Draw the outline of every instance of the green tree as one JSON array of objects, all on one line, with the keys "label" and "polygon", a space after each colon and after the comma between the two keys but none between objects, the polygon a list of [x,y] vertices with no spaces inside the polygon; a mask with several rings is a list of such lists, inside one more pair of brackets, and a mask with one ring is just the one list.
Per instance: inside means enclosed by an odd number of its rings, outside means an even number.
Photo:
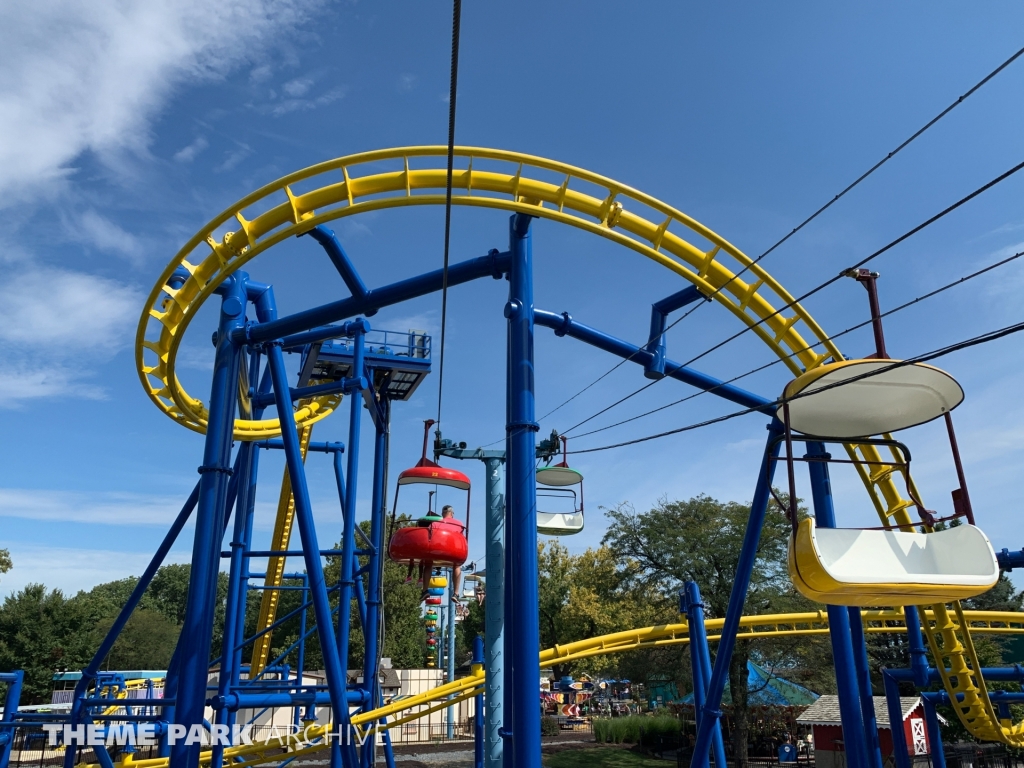
[{"label": "green tree", "polygon": [[[725,616],[750,512],[749,505],[718,501],[705,494],[683,501],[660,500],[650,511],[638,512],[627,502],[607,511],[610,525],[603,541],[620,558],[625,584],[632,586],[646,585],[660,592],[666,600],[674,600],[685,581],[695,581],[700,587],[708,618]],[[775,613],[811,607],[792,588],[786,564],[791,525],[774,501],[769,507],[759,541],[757,557],[746,598],[744,614]],[[738,642],[731,660],[729,677],[734,719],[733,735],[734,753],[738,760],[746,760],[749,730],[747,661],[760,650],[778,653],[780,649],[748,641]]]},{"label": "green tree", "polygon": [[[671,616],[664,598],[647,584],[632,584],[628,590],[623,588],[629,563],[617,557],[612,550],[603,546],[573,556],[557,539],[540,544],[538,550],[539,612],[541,648],[546,648],[604,634],[652,624]],[[596,656],[575,662],[554,665],[551,672],[557,677],[578,673],[596,674],[613,670],[622,660],[616,656]]]},{"label": "green tree", "polygon": [[[113,670],[166,670],[177,641],[181,627],[174,623],[160,612],[149,608],[137,608],[126,623],[105,662],[105,668]],[[115,613],[97,622],[93,631],[91,647],[96,647],[105,637],[116,617]]]},{"label": "green tree", "polygon": [[5,549],[0,549],[0,575],[8,572],[12,569],[13,565],[9,550]]},{"label": "green tree", "polygon": [[20,591],[7,597],[0,609],[0,670],[24,669],[25,673],[22,702],[32,704],[49,702],[52,689],[52,676],[57,669],[78,669],[87,659],[92,648],[91,633],[93,626],[91,618],[76,601],[67,599],[60,590],[48,591],[42,584],[30,584]]}]

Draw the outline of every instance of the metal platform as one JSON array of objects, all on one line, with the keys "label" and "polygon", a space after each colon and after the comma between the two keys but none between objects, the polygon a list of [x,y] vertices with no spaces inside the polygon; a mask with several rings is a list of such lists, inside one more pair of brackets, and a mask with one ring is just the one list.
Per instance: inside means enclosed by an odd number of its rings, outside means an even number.
[{"label": "metal platform", "polygon": [[[411,329],[407,332],[383,331],[371,331],[365,336],[365,367],[372,372],[374,390],[393,400],[408,400],[431,369],[431,337],[423,331]],[[339,380],[350,375],[354,351],[352,339],[331,339],[319,345],[311,345],[303,355],[301,383],[313,380]]]}]

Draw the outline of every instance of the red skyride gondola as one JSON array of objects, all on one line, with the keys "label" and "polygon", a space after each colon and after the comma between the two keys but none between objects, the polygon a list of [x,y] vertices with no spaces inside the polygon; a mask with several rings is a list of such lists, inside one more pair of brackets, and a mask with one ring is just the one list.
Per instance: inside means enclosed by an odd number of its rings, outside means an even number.
[{"label": "red skyride gondola", "polygon": [[466,521],[465,525],[453,517],[443,518],[430,510],[420,519],[411,521],[394,531],[389,546],[389,555],[393,561],[410,564],[410,575],[414,566],[420,565],[425,588],[433,567],[460,567],[468,557],[468,530],[470,495],[470,480],[466,475],[456,470],[443,467],[426,458],[427,443],[430,426],[435,422],[427,420],[426,424],[422,457],[415,466],[400,473],[398,480],[392,518],[395,519],[400,489],[403,485],[418,484],[430,484],[450,487],[467,491]]}]

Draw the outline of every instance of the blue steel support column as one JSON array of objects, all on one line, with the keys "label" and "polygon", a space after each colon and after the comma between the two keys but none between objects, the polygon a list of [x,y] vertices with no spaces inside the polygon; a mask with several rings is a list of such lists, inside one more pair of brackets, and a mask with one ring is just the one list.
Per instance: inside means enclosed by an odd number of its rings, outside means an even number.
[{"label": "blue steel support column", "polygon": [[[687,617],[692,673],[693,678],[695,714],[698,726],[705,706],[708,682],[711,676],[710,654],[704,621],[703,605],[698,586],[695,582],[689,581],[684,584],[684,606]],[[716,717],[713,728],[712,739],[712,749],[716,768],[727,768],[725,751],[720,722]]]},{"label": "blue steel support column", "polygon": [[[827,609],[844,740],[849,768],[870,768],[863,714],[861,707],[861,694],[857,671],[856,654],[851,638],[850,614],[845,607],[828,605]],[[808,463],[816,523],[818,527],[829,528],[836,527],[829,475],[825,461],[829,456],[822,443],[808,441],[806,458],[817,459]]]},{"label": "blue steel support column", "polygon": [[[234,663],[236,657],[233,639],[237,637],[239,623],[244,623],[244,614],[238,614],[238,593],[245,590],[248,581],[243,577],[248,567],[244,557],[247,514],[247,496],[249,489],[248,474],[253,454],[259,453],[252,442],[244,442],[240,448],[236,464],[239,468],[233,530],[230,546],[230,563],[220,666],[218,673],[218,695],[225,695],[231,687],[238,684],[240,668],[236,668]],[[236,715],[227,709],[215,712],[214,721],[218,724],[232,725]],[[220,768],[223,762],[223,745],[212,746],[211,768]]]},{"label": "blue steel support column", "polygon": [[[355,538],[356,496],[358,468],[360,431],[362,412],[362,399],[359,393],[361,387],[350,394],[350,415],[348,448],[344,495],[344,514],[342,538],[342,553],[340,562],[339,603],[336,646],[342,669],[347,669],[351,626],[351,603],[354,581],[353,572],[355,565]],[[361,385],[364,353],[363,323],[359,325],[355,330],[353,341],[353,362],[351,378]],[[339,740],[331,744],[332,764],[336,764],[341,758],[342,745]],[[342,489],[342,477],[339,470],[340,456],[335,453],[335,473],[340,495]]]},{"label": "blue steel support column", "polygon": [[[303,462],[290,397],[287,373],[281,348],[278,344],[271,343],[267,349],[281,426],[281,431],[289,474],[292,482],[296,521],[298,525],[322,654],[333,713],[334,739],[332,745],[332,768],[339,768],[338,759],[342,759],[347,768],[354,768],[356,762],[355,749],[351,743],[346,674],[339,657],[336,640],[332,636],[332,612],[329,602],[317,536],[314,524]],[[343,748],[337,752],[333,748],[335,743]]]},{"label": "blue steel support column", "polygon": [[903,723],[902,708],[900,698],[898,681],[883,667],[882,673],[884,692],[886,699],[887,709],[891,730],[895,768],[911,768],[911,761],[904,731],[902,727],[896,727],[891,724]]},{"label": "blue steel support column", "polygon": [[8,767],[16,730],[14,725],[19,706],[24,674],[23,670],[16,670],[8,673],[0,673],[0,682],[7,682],[8,688],[5,696],[3,716],[0,720],[0,768]]},{"label": "blue steel support column", "polygon": [[759,472],[751,507],[751,511],[738,562],[737,570],[708,688],[707,700],[698,730],[691,764],[692,768],[708,768],[713,729],[715,723],[721,715],[720,707],[745,600],[757,554],[760,537],[768,506],[772,481],[779,448],[775,439],[782,431],[782,424],[775,418],[769,427],[769,435]]},{"label": "blue steel support column", "polygon": [[489,458],[485,460],[486,474],[486,557],[485,646],[486,672],[486,768],[502,768],[503,741],[499,732],[502,727],[504,703],[503,685],[504,677],[503,659],[505,594],[504,587],[505,554],[504,545],[504,522],[505,508],[500,468],[502,461],[497,458]]},{"label": "blue steel support column", "polygon": [[928,660],[920,623],[920,615],[916,606],[905,606],[904,610],[905,622],[910,649],[911,665],[915,685],[922,689],[930,685],[930,673]]},{"label": "blue steel support column", "polygon": [[[449,574],[448,597],[448,619],[447,654],[446,682],[453,682],[455,678],[455,637],[456,625],[454,569],[450,569]],[[446,731],[448,740],[454,739],[454,718],[455,710],[453,705],[449,705],[446,710],[446,718],[447,722]]]},{"label": "blue steel support column", "polygon": [[945,756],[940,727],[934,702],[927,697],[922,697],[922,703],[924,710],[928,735],[932,768],[946,768]]},{"label": "blue steel support column", "polygon": [[540,680],[536,508],[536,437],[534,377],[534,324],[531,217],[516,213],[510,219],[510,242],[511,260],[509,300],[504,310],[510,329],[510,374],[508,383],[511,411],[506,427],[509,443],[507,471],[510,485],[507,525],[511,535],[507,557],[511,566],[511,581],[506,583],[507,597],[511,599],[515,638],[512,647],[512,731],[513,763],[516,768],[539,768],[541,764],[539,685]]},{"label": "blue steel support column", "polygon": [[848,607],[851,645],[854,653],[863,725],[865,736],[866,757],[871,768],[884,768],[875,713],[869,662],[861,612],[858,607]]},{"label": "blue steel support column", "polygon": [[[205,446],[201,475],[189,585],[178,662],[178,681],[175,710],[177,723],[186,727],[203,726],[214,615],[214,606],[222,540],[234,421],[238,391],[240,347],[230,339],[233,332],[244,327],[246,302],[245,273],[237,272],[223,283],[220,289],[222,298]],[[181,738],[170,749],[171,764],[177,768],[198,768],[201,744],[186,745]]]},{"label": "blue steel support column", "polygon": [[[364,634],[365,640],[364,663],[364,684],[369,695],[368,702],[380,701],[379,666],[381,652],[380,637],[383,584],[386,509],[385,490],[390,422],[390,401],[383,397],[378,404],[380,411],[375,423],[374,460],[371,500],[371,526],[370,539],[372,552],[368,557],[368,572]],[[376,732],[372,731],[362,750],[363,765],[368,766],[373,763],[376,747]],[[354,487],[354,477],[348,476],[349,488]]]},{"label": "blue steel support column", "polygon": [[[474,699],[474,768],[484,768],[484,734],[485,730],[484,707],[484,698],[482,694],[478,694]],[[475,670],[479,670],[484,665],[484,644],[482,638],[478,635],[474,638],[472,663]]]},{"label": "blue steel support column", "polygon": [[[305,607],[309,600],[308,576],[303,573],[302,578],[303,589],[302,592],[302,606],[300,616],[299,644],[298,648],[296,669],[297,685],[302,685],[304,678],[305,654],[305,638],[307,630],[307,608]],[[298,729],[301,719],[301,707],[295,707],[294,714],[294,724]]]},{"label": "blue steel support column", "polygon": [[[197,483],[154,555],[100,646],[89,663],[82,671],[82,675],[75,689],[69,723],[74,727],[80,720],[83,707],[82,700],[89,686],[95,678],[102,663],[112,648],[124,626],[127,622],[196,506],[198,502],[200,485]],[[65,768],[74,768],[77,744],[68,744],[65,749]],[[163,708],[163,713],[167,715],[167,708]]]}]

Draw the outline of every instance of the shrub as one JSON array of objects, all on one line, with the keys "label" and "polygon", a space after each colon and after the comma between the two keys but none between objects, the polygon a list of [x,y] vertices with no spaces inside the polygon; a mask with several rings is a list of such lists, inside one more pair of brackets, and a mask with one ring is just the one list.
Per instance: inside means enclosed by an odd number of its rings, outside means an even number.
[{"label": "shrub", "polygon": [[556,717],[546,716],[541,718],[541,736],[549,736],[558,735],[560,731],[558,720]]},{"label": "shrub", "polygon": [[593,727],[596,741],[600,743],[639,743],[642,734],[646,737],[659,736],[675,736],[681,732],[681,723],[674,717],[665,715],[649,716],[638,715],[618,718],[594,720]]}]

